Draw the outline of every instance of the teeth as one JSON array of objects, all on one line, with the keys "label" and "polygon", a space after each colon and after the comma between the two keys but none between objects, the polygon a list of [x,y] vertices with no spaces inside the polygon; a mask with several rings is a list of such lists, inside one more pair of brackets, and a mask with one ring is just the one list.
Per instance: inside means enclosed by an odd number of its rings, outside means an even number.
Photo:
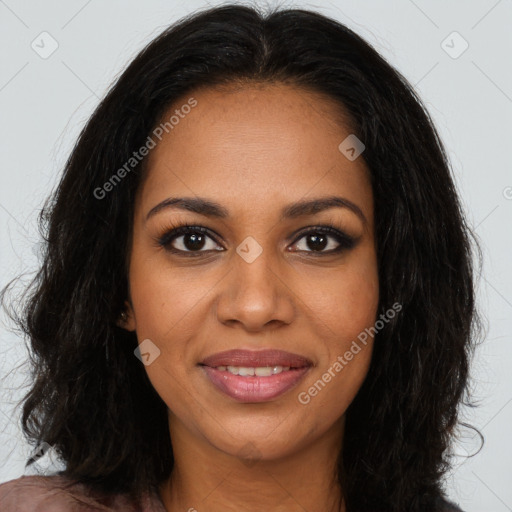
[{"label": "teeth", "polygon": [[[244,367],[239,367],[237,373],[241,376],[254,376],[255,372],[255,370],[254,368]],[[232,372],[234,371],[232,370],[236,367],[230,367],[233,368],[229,371]]]},{"label": "teeth", "polygon": [[272,368],[270,367],[259,367],[255,369],[255,375],[259,377],[266,377],[271,375],[272,373]]},{"label": "teeth", "polygon": [[217,370],[222,371],[227,371],[235,375],[244,376],[242,377],[251,376],[266,377],[290,370],[290,366],[281,366],[277,365],[272,367],[269,366],[265,367],[248,367],[226,366],[222,366],[216,367]]}]

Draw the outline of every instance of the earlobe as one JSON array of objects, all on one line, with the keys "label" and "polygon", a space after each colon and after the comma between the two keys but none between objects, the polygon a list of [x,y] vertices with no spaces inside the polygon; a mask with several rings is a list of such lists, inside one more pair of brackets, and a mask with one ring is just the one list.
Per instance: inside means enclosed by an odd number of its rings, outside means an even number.
[{"label": "earlobe", "polygon": [[130,304],[127,301],[125,304],[125,311],[122,311],[116,323],[120,327],[126,330],[131,331],[135,331],[135,326],[136,328],[135,321],[133,311]]}]

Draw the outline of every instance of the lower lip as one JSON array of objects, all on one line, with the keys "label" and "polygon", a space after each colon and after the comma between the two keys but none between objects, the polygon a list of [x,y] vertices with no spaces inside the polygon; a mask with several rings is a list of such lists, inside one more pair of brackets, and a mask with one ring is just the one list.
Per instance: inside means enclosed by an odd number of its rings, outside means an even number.
[{"label": "lower lip", "polygon": [[240,402],[264,402],[275,398],[283,394],[295,386],[304,376],[308,371],[310,367],[305,367],[293,369],[266,377],[250,376],[246,377],[235,375],[227,371],[220,371],[215,368],[207,366],[201,366],[210,380],[219,390],[234,399]]}]

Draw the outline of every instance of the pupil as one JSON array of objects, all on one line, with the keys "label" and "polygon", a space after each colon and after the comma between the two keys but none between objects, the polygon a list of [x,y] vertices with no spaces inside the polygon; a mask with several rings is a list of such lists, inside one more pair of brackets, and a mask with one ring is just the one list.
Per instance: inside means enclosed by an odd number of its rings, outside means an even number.
[{"label": "pupil", "polygon": [[197,250],[202,248],[204,244],[204,238],[202,234],[192,233],[191,234],[187,234],[184,238],[184,244],[188,250]]},{"label": "pupil", "polygon": [[321,250],[325,248],[327,244],[327,237],[321,234],[314,234],[309,236],[308,245],[309,248],[312,249]]}]

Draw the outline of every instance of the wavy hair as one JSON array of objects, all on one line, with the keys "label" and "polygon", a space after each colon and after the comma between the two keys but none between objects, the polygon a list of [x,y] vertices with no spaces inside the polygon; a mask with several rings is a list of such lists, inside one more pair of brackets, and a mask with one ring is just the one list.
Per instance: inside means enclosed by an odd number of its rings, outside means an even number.
[{"label": "wavy hair", "polygon": [[372,362],[366,380],[347,411],[346,428],[337,470],[349,512],[433,511],[443,494],[443,477],[450,467],[450,448],[458,423],[474,428],[459,420],[461,403],[469,403],[469,369],[481,323],[475,306],[474,255],[482,256],[476,237],[467,225],[443,144],[427,111],[409,82],[361,37],[342,24],[318,13],[300,9],[274,10],[264,13],[254,7],[226,5],[194,13],[170,26],[143,49],[117,79],[85,125],[67,162],[60,182],[39,213],[39,228],[45,240],[42,265],[23,294],[21,312],[14,316],[29,342],[33,385],[18,405],[23,404],[22,426],[25,437],[36,444],[46,442],[54,448],[67,468],[59,473],[109,493],[126,492],[135,497],[152,490],[172,473],[173,461],[166,406],[152,386],[140,361],[133,355],[138,343],[135,333],[125,331],[116,324],[129,293],[127,275],[135,196],[144,176],[145,159],[102,200],[95,194],[145,141],[172,103],[199,88],[238,83],[286,83],[323,94],[338,103],[348,115],[351,130],[367,146],[362,156],[370,171],[375,203],[375,218],[381,314],[398,302],[403,309],[376,334]]}]

